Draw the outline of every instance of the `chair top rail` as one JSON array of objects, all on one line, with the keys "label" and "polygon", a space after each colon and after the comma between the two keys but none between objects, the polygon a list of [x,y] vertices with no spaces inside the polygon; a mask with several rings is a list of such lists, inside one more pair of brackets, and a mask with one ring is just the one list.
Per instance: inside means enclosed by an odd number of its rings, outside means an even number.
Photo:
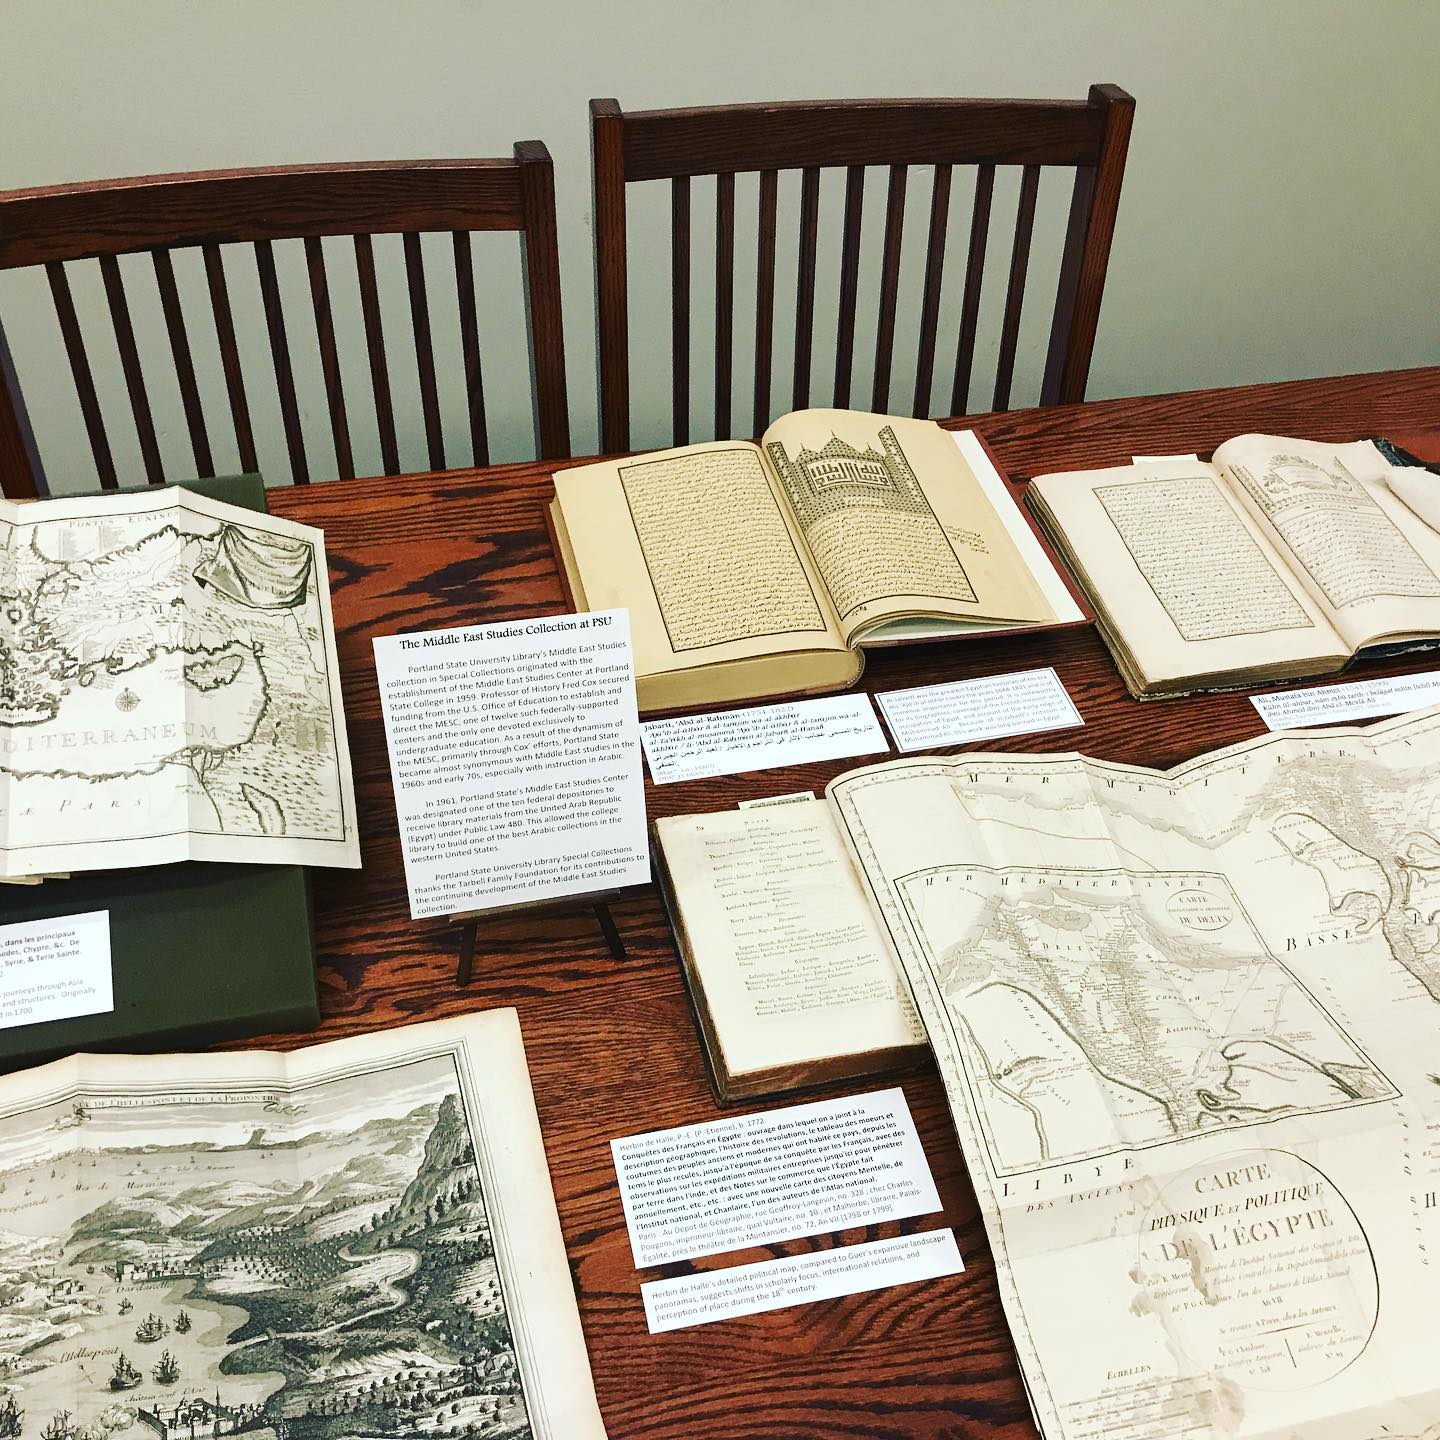
[{"label": "chair top rail", "polygon": [[1092,100],[975,99],[836,100],[621,112],[616,101],[592,101],[592,115],[622,116],[626,180],[634,182],[682,176],[814,167],[946,164],[1092,165],[1097,162],[1104,134],[1106,103],[1131,98],[1117,87],[1104,86],[1102,104]]},{"label": "chair top rail", "polygon": [[312,165],[180,173],[0,192],[0,269],[151,250],[320,236],[461,230],[474,231],[517,230],[524,222],[521,175],[527,164],[549,164],[549,153],[536,141],[515,146],[516,159],[464,159]]}]

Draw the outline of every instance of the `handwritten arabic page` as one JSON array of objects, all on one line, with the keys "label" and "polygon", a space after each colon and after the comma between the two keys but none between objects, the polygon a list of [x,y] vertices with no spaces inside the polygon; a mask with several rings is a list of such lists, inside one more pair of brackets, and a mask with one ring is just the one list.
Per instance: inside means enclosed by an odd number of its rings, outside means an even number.
[{"label": "handwritten arabic page", "polygon": [[25,1435],[248,1435],[264,1440],[320,1434],[385,1436],[423,1434],[443,1404],[447,1424],[474,1436],[533,1435],[538,1440],[604,1440],[514,1010],[497,1010],[327,1043],[296,1051],[130,1057],[82,1055],[0,1080],[0,1258],[8,1285],[1,1408],[23,1416]]},{"label": "handwritten arabic page", "polygon": [[0,809],[5,814],[0,869],[11,876],[193,860],[359,866],[355,811],[322,533],[315,529],[177,489],[0,506]]},{"label": "handwritten arabic page", "polygon": [[1161,773],[1071,756],[979,755],[902,761],[842,775],[830,788],[844,835],[924,1020],[989,1231],[1003,1299],[1038,1420],[1049,1440],[1260,1440],[1431,1435],[1440,1410],[1430,1325],[1440,1294],[1440,1090],[1433,1075],[1440,1013],[1440,711],[1363,728],[1274,734]]}]

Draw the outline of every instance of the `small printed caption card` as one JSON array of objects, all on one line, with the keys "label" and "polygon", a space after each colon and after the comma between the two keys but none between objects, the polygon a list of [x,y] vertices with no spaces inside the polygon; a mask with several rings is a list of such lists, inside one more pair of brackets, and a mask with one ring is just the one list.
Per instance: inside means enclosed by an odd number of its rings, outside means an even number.
[{"label": "small printed caption card", "polygon": [[1440,705],[1440,670],[1422,673],[1280,691],[1250,696],[1252,703],[1269,730],[1378,718]]},{"label": "small printed caption card", "polygon": [[640,729],[653,780],[657,785],[844,757],[889,752],[889,747],[867,695],[857,694],[720,711],[645,722]]},{"label": "small printed caption card", "polygon": [[530,619],[377,638],[373,641],[412,917],[454,914],[644,883],[650,875],[638,725],[628,611],[618,610]]},{"label": "small printed caption card", "polygon": [[610,1142],[637,1269],[937,1211],[941,1204],[902,1089],[897,1088],[644,1133]]},{"label": "small printed caption card", "polygon": [[907,752],[1084,725],[1083,719],[1053,667],[880,693],[876,698],[898,748]]},{"label": "small printed caption card", "polygon": [[42,1022],[111,1012],[114,1008],[109,912],[97,911],[80,914],[0,925],[0,1029]]},{"label": "small printed caption card", "polygon": [[961,1273],[964,1267],[951,1229],[942,1229],[885,1240],[862,1243],[643,1283],[640,1287],[649,1331],[653,1334],[816,1301]]}]

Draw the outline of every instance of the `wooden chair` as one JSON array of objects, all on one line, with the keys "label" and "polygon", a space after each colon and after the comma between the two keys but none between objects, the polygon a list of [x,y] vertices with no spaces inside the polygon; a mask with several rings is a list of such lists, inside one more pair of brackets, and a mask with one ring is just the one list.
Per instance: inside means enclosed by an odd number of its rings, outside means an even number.
[{"label": "wooden chair", "polygon": [[[253,251],[292,478],[302,484],[310,475],[272,241],[302,238],[337,472],[348,479],[355,470],[331,304],[331,288],[321,236],[351,236],[384,474],[401,470],[371,236],[401,233],[429,467],[446,468],[421,238],[425,232],[451,232],[473,464],[489,463],[470,231],[516,231],[520,234],[526,290],[537,442],[542,459],[570,454],[552,161],[543,143],[525,141],[514,146],[514,158],[304,166],[166,175],[0,193],[0,270],[44,265],[100,483],[113,489],[118,479],[66,268],[67,262],[97,259],[147,480],[164,479],[155,426],[118,256],[149,253],[194,460],[194,474],[214,474],[212,451],[172,258],[177,249],[200,247],[239,460],[246,471],[259,468],[221,246],[248,245]],[[8,496],[44,493],[43,473],[12,366],[0,334],[0,479]]]},{"label": "wooden chair", "polygon": [[688,441],[690,397],[690,183],[693,176],[716,177],[714,430],[720,439],[731,435],[736,173],[759,172],[753,425],[757,435],[770,421],[778,171],[802,170],[792,406],[802,408],[810,400],[820,176],[824,167],[846,167],[846,181],[833,404],[850,405],[865,166],[889,167],[871,409],[888,411],[908,167],[934,166],[913,413],[929,415],[952,170],[958,164],[978,167],[950,414],[966,412],[996,166],[1023,166],[992,407],[1008,408],[1041,167],[1062,166],[1076,169],[1040,403],[1083,399],[1122,180],[1135,101],[1116,85],[1096,85],[1084,101],[986,100],[882,100],[757,104],[625,113],[613,98],[591,101],[599,371],[603,450],[616,453],[630,448],[626,209],[627,184],[670,180],[674,442]]}]

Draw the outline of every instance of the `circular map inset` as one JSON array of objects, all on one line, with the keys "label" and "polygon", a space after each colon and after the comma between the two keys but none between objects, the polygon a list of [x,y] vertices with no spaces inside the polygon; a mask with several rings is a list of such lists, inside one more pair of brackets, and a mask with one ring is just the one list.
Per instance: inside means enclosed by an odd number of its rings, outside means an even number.
[{"label": "circular map inset", "polygon": [[1164,1328],[1168,1343],[1197,1371],[1231,1380],[1242,1388],[1277,1391],[1307,1388],[1336,1376],[1362,1353],[1374,1329],[1378,1312],[1378,1278],[1369,1242],[1349,1203],[1320,1170],[1288,1151],[1252,1150],[1223,1156],[1188,1169],[1167,1182],[1142,1220],[1136,1310],[1153,1316]]}]

